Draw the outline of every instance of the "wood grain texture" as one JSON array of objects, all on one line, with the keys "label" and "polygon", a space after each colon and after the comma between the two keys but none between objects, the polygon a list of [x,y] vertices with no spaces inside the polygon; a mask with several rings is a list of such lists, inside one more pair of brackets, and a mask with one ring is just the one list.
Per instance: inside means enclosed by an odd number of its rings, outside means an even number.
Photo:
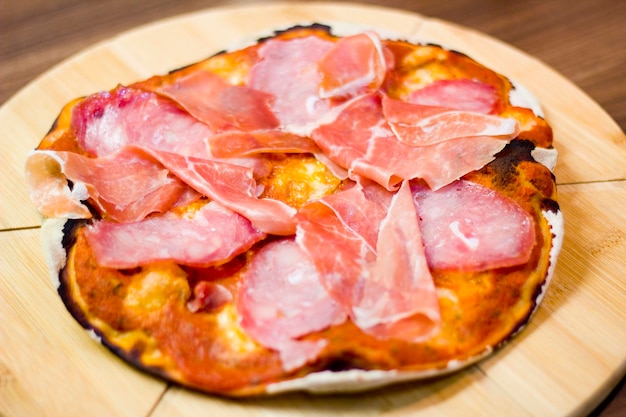
[{"label": "wood grain texture", "polygon": [[[275,6],[231,7],[204,10],[150,24],[97,43],[46,72],[7,101],[0,110],[0,143],[3,148],[0,176],[9,180],[0,182],[0,320],[0,416],[33,415],[190,416],[199,414],[233,416],[368,416],[445,415],[544,416],[588,415],[626,373],[626,280],[624,276],[626,245],[624,202],[626,198],[626,149],[624,133],[610,115],[572,82],[527,53],[477,31],[429,17],[395,9],[325,3],[283,4]],[[554,128],[560,158],[556,173],[559,184],[559,199],[566,221],[565,242],[553,284],[540,309],[526,330],[502,351],[464,372],[425,383],[405,384],[364,395],[321,397],[294,394],[273,398],[239,401],[226,400],[167,385],[130,368],[91,340],[70,317],[48,282],[39,242],[39,220],[23,187],[24,158],[45,133],[63,105],[72,98],[159,73],[199,60],[225,47],[284,26],[310,20],[357,23],[410,37],[428,38],[458,49],[524,84],[539,97]],[[24,6],[17,2],[10,10],[15,21],[41,21],[26,17]],[[594,413],[604,416],[618,416],[608,406]],[[460,0],[455,2],[461,9],[474,2]],[[76,4],[68,1],[67,8],[76,12]],[[154,2],[167,9],[171,2]],[[90,13],[104,12],[95,5]],[[440,13],[446,14],[446,6],[441,4]],[[69,31],[58,36],[71,38]]]}]

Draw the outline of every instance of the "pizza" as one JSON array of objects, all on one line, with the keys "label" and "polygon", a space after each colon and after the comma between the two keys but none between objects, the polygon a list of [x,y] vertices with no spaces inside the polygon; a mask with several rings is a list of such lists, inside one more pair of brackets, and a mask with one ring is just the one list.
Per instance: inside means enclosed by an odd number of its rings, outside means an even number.
[{"label": "pizza", "polygon": [[286,29],[171,72],[76,99],[64,106],[52,127],[26,161],[26,177],[32,200],[42,216],[45,253],[59,294],[70,313],[89,333],[127,363],[158,377],[211,394],[239,397],[302,390],[316,392],[356,391],[458,371],[495,351],[523,328],[539,305],[553,272],[562,240],[562,218],[556,198],[552,129],[525,88],[459,52],[437,45],[393,38],[368,29],[337,34],[330,26],[314,24]]}]

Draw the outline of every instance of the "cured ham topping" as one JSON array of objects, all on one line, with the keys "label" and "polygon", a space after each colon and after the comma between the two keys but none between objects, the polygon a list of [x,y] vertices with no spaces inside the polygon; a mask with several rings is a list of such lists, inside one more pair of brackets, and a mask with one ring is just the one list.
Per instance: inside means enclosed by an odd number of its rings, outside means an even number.
[{"label": "cured ham topping", "polygon": [[297,224],[296,241],[312,260],[320,274],[321,282],[332,297],[343,305],[348,312],[360,297],[360,286],[367,278],[368,272],[365,266],[375,261],[376,247],[379,226],[385,215],[385,210],[378,202],[368,199],[362,186],[356,185],[349,189],[323,198],[305,205],[297,214]]},{"label": "cured ham topping", "polygon": [[394,190],[402,180],[420,178],[426,181],[431,188],[438,189],[472,171],[479,169],[494,159],[494,155],[504,148],[509,141],[490,136],[481,136],[453,139],[427,146],[412,146],[400,141],[384,117],[381,97],[377,94],[369,94],[354,100],[346,107],[332,123],[321,126],[312,132],[312,138],[332,161],[354,173],[371,179],[390,190]]},{"label": "cured ham topping", "polygon": [[318,63],[318,68],[322,75],[319,93],[320,97],[327,98],[336,97],[341,98],[378,90],[383,83],[387,70],[387,56],[392,59],[391,55],[384,52],[384,48],[378,35],[373,32],[368,32],[342,38],[338,41]]},{"label": "cured ham topping", "polygon": [[199,159],[155,150],[146,150],[156,159],[175,175],[192,188],[202,194],[249,219],[255,227],[265,233],[280,235],[294,234],[295,228],[294,216],[297,210],[278,200],[256,198],[257,188],[252,169],[239,166],[220,161]]},{"label": "cured ham topping", "polygon": [[392,338],[414,341],[426,337],[437,327],[439,319],[437,295],[427,266],[409,186],[406,182],[394,196],[386,192],[389,199],[382,204],[367,197],[380,197],[380,191],[374,189],[366,192],[363,187],[358,185],[305,206],[298,215],[297,242],[313,261],[321,275],[320,280],[331,296],[343,306],[357,326],[366,332],[383,339]]},{"label": "cured ham topping", "polygon": [[[89,158],[72,152],[36,151],[29,156],[28,165],[28,176],[29,188],[41,213],[51,217],[68,217],[91,218],[90,211],[80,202],[90,197],[100,209],[112,219],[121,222],[139,221],[153,212],[163,212],[172,207],[187,190],[186,185],[171,175],[162,165],[139,149],[133,148],[124,148],[119,151],[101,158]],[[67,184],[68,179],[73,183],[73,191],[70,190]],[[46,194],[38,191],[48,187]],[[47,187],[41,182],[48,182]]]},{"label": "cured ham topping", "polygon": [[310,138],[279,130],[262,130],[262,131],[240,132],[242,131],[230,132],[226,132],[214,135],[208,140],[212,155],[218,158],[226,158],[244,156],[262,153],[316,153],[321,151]]},{"label": "cured ham topping", "polygon": [[185,265],[196,266],[209,266],[222,264],[248,249],[256,242],[264,238],[265,234],[255,229],[247,219],[215,203],[211,202],[203,206],[190,218],[168,213],[131,223],[119,223],[107,221],[99,221],[88,227],[84,234],[94,252],[98,264],[105,267],[118,268],[131,268],[159,261],[170,261]]},{"label": "cured ham topping", "polygon": [[197,120],[168,99],[151,92],[125,87],[119,87],[111,92],[103,92],[87,97],[74,108],[72,114],[72,126],[78,142],[83,149],[94,156],[104,156],[115,152],[127,145],[133,145],[203,158],[209,158],[207,140],[214,132],[208,125]]},{"label": "cured ham topping", "polygon": [[309,123],[316,122],[329,111],[330,104],[319,96],[319,87],[322,77],[318,70],[317,64],[334,45],[332,41],[313,36],[288,40],[280,40],[272,39],[265,41],[259,49],[260,60],[252,67],[249,75],[248,86],[272,95],[273,99],[271,106],[282,126],[303,126]]},{"label": "cured ham topping", "polygon": [[532,217],[514,201],[486,187],[467,181],[460,180],[436,191],[424,187],[414,186],[413,195],[420,221],[420,229],[423,237],[428,263],[431,268],[462,270],[482,270],[513,266],[527,262],[535,243],[535,229]]},{"label": "cured ham topping", "polygon": [[517,120],[510,118],[505,118],[460,110],[409,103],[384,96],[382,100],[383,114],[400,142],[415,146],[426,146],[452,139],[482,136],[496,137],[509,140],[516,137],[519,132],[519,126]]},{"label": "cured ham topping", "polygon": [[498,103],[499,98],[496,90],[493,86],[477,81],[466,79],[457,79],[455,80],[439,80],[409,94],[406,101],[425,106],[430,106],[474,112],[485,114],[492,113]]},{"label": "cured ham topping", "polygon": [[369,268],[369,278],[363,283],[361,299],[352,309],[355,323],[366,332],[383,339],[393,338],[414,342],[427,339],[436,331],[441,320],[437,294],[424,254],[424,249],[408,181],[404,181],[398,192],[394,195],[386,215],[380,226],[379,234],[376,245],[376,260]]},{"label": "cured ham topping", "polygon": [[191,312],[206,311],[214,311],[219,309],[232,301],[233,297],[231,292],[225,287],[217,283],[206,281],[200,281],[193,287],[193,296],[187,303],[187,307]]},{"label": "cured ham topping", "polygon": [[230,85],[220,77],[207,71],[196,71],[176,80],[172,83],[167,83],[159,86],[154,90],[169,97],[178,103],[197,119],[206,123],[216,132],[232,130],[257,130],[278,128],[279,122],[270,108],[270,103],[274,97],[270,95],[245,86],[238,86]]},{"label": "cured ham topping", "polygon": [[269,243],[256,253],[243,277],[243,282],[237,305],[243,329],[262,345],[278,351],[284,368],[288,371],[295,369],[316,358],[327,344],[327,340],[298,340],[308,334],[345,321],[346,316],[340,307],[328,294],[322,286],[315,266],[290,238]]}]

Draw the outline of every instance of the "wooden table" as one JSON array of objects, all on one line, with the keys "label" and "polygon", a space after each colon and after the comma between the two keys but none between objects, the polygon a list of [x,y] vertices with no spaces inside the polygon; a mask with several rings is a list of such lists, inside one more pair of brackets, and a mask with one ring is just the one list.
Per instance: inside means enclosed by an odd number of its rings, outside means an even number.
[{"label": "wooden table", "polygon": [[[613,139],[622,150],[626,145],[623,132],[626,128],[626,80],[624,68],[626,61],[626,27],[623,22],[626,17],[626,2],[610,0],[579,1],[557,0],[502,1],[456,0],[403,0],[384,1],[378,0],[359,3],[385,6],[416,13],[425,17],[441,19],[488,35],[516,48],[546,64],[577,86],[602,108],[617,124],[617,135],[612,129]],[[0,10],[0,104],[15,105],[11,97],[53,66],[94,44],[137,26],[184,13],[191,13],[219,6],[250,5],[252,1],[152,0],[110,0],[106,2],[69,0],[47,1],[41,0],[1,1]],[[32,362],[40,366],[39,372],[46,372],[46,360],[67,360],[51,355],[50,359],[28,357],[28,345],[22,350],[3,350],[3,345],[12,335],[2,313],[8,311],[0,308],[0,415],[14,410],[9,401],[22,401],[21,410],[38,416],[46,407],[46,401],[57,401],[42,394],[47,390],[31,381],[38,394],[38,398],[29,398],[28,388],[17,384],[12,369]],[[36,270],[44,271],[38,247],[31,247],[37,226],[27,214],[23,223],[3,224],[0,233],[1,256],[0,273],[20,273],[10,260],[12,251],[18,254],[31,253],[36,260]],[[626,408],[626,393],[623,376],[625,357],[617,377],[609,381],[604,393],[594,399],[592,416],[619,417]],[[28,337],[29,332],[40,334],[51,331],[52,321],[28,321],[30,312],[49,305],[35,306],[32,299],[25,300],[17,289],[14,293],[0,293],[0,301],[9,299],[11,311],[24,314],[24,325],[15,337]],[[120,415],[163,415],[176,402],[164,401],[181,394],[175,390],[164,390],[160,382],[146,382],[145,376],[136,376],[141,381],[129,380],[126,384],[142,383],[144,392],[162,391],[151,405],[135,405],[136,410],[125,409]],[[626,228],[623,224],[607,245],[617,245],[617,256],[624,258],[624,234]],[[608,182],[617,189],[626,187],[626,179],[621,173],[618,177],[590,179],[591,184]],[[274,415],[287,415],[289,398],[272,403]],[[89,345],[90,341],[80,338],[77,333],[68,338],[68,343]],[[624,290],[624,262],[620,260],[621,270],[614,275]],[[4,184],[0,190],[5,201],[11,197],[11,185]],[[103,387],[97,385],[95,398],[105,398],[107,394]],[[31,101],[32,111],[36,112],[39,103]],[[3,162],[11,158],[2,148]],[[626,305],[623,290],[617,298]],[[81,395],[81,390],[74,388],[71,395]],[[36,343],[47,343],[46,337],[40,337]],[[622,214],[626,207],[623,200],[615,200],[622,205]],[[230,415],[227,403],[223,408],[225,415]],[[79,360],[92,360],[90,355]],[[64,326],[71,326],[69,317]],[[43,120],[48,126],[53,120]],[[607,399],[597,404],[605,394]],[[110,372],[103,370],[103,378]]]}]

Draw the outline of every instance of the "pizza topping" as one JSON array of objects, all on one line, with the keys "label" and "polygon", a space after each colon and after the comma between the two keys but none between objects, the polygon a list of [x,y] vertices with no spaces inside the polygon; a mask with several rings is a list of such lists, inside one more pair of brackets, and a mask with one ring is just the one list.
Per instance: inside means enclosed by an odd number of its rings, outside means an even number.
[{"label": "pizza topping", "polygon": [[257,188],[252,169],[239,166],[220,161],[199,159],[161,151],[146,150],[175,175],[195,190],[250,220],[257,229],[265,233],[280,235],[294,234],[295,229],[294,217],[296,210],[281,201],[267,198],[257,198]]},{"label": "pizza topping", "polygon": [[331,296],[345,308],[354,322],[366,332],[383,339],[392,338],[412,341],[426,337],[436,328],[439,320],[436,292],[426,262],[410,190],[406,181],[394,196],[387,192],[388,199],[375,201],[382,195],[374,184],[365,187],[358,185],[305,206],[299,214],[297,241],[316,265],[322,283]]},{"label": "pizza topping", "polygon": [[438,189],[470,172],[481,168],[493,159],[495,154],[506,146],[508,140],[490,136],[481,136],[452,139],[426,146],[412,146],[399,141],[384,117],[381,97],[377,94],[371,94],[352,101],[333,122],[322,126],[313,131],[312,138],[323,151],[336,163],[354,173],[371,179],[392,191],[404,179],[420,178],[426,181],[431,188]]},{"label": "pizza topping", "polygon": [[316,65],[334,45],[332,41],[321,39],[315,35],[283,41],[274,39],[266,40],[259,49],[260,61],[255,64],[250,71],[248,85],[252,88],[271,94],[274,98],[271,105],[282,126],[302,126],[320,119],[329,109],[329,103],[321,98],[318,93],[321,77]]},{"label": "pizza topping", "polygon": [[407,98],[407,102],[419,104],[425,106],[431,106],[489,114],[494,110],[498,101],[498,95],[496,89],[491,85],[477,81],[466,79],[454,79],[452,80],[438,80],[420,89],[411,92]]},{"label": "pizza topping", "polygon": [[191,218],[183,217],[170,213],[148,218],[140,222],[122,223],[107,221],[99,221],[89,226],[85,233],[86,238],[93,249],[99,265],[114,268],[131,268],[160,261],[170,261],[185,265],[198,266],[208,266],[222,264],[248,249],[256,242],[264,238],[265,234],[253,228],[248,220],[212,201],[199,209]]},{"label": "pizza topping", "polygon": [[234,131],[217,134],[209,138],[209,144],[212,155],[218,158],[226,158],[244,156],[262,153],[316,153],[321,151],[310,138],[279,130],[260,130],[248,132]]},{"label": "pizza topping", "polygon": [[344,321],[346,317],[339,305],[331,298],[320,283],[319,276],[315,266],[290,238],[269,243],[255,254],[248,269],[244,274],[241,291],[237,303],[243,329],[262,345],[278,351],[284,368],[288,371],[295,369],[316,358],[327,344],[326,340],[298,340],[300,337]]},{"label": "pizza topping", "polygon": [[386,215],[381,224],[376,246],[376,260],[369,268],[369,278],[363,283],[361,297],[353,309],[355,323],[367,333],[383,339],[393,338],[413,342],[427,339],[436,331],[440,321],[440,317],[437,293],[424,254],[424,249],[408,181],[404,181],[398,192],[394,196]]},{"label": "pizza topping", "polygon": [[245,86],[238,86],[230,85],[220,77],[207,71],[196,71],[177,79],[172,83],[164,84],[156,88],[156,91],[173,99],[189,112],[193,116],[209,125],[215,133],[227,130],[237,130],[241,131],[271,129],[279,126],[279,121],[269,107],[272,96]]},{"label": "pizza topping", "polygon": [[180,108],[170,100],[154,93],[127,87],[119,87],[111,92],[102,92],[88,97],[75,106],[72,113],[72,126],[81,147],[90,154],[97,156],[104,156],[115,152],[125,146],[132,145],[199,157],[208,158],[207,138],[214,133],[208,125],[199,121]]},{"label": "pizza topping", "polygon": [[[50,185],[49,193],[35,193],[34,198],[42,214],[54,217],[63,216],[92,217],[88,210],[81,202],[89,197],[110,218],[120,222],[138,221],[155,212],[164,212],[175,204],[187,190],[186,186],[176,178],[171,176],[161,164],[137,149],[125,148],[115,153],[101,158],[89,158],[73,152],[36,151],[29,156],[28,165],[29,169],[28,182],[31,190],[42,190],[41,181],[54,181],[54,185]],[[85,190],[86,194],[77,197],[77,190]],[[73,191],[69,190],[68,180],[72,182]],[[66,213],[58,212],[66,209]]]},{"label": "pizza topping", "polygon": [[486,187],[467,181],[460,180],[434,192],[426,187],[414,185],[413,190],[414,200],[420,220],[420,227],[426,250],[426,257],[431,268],[463,270],[482,270],[513,266],[527,262],[535,243],[535,229],[532,217],[512,200]]},{"label": "pizza topping", "polygon": [[416,104],[394,99],[384,96],[382,100],[383,114],[399,141],[414,146],[426,146],[452,139],[482,136],[498,137],[504,139],[511,139],[516,137],[519,132],[519,126],[517,120],[510,118],[505,118],[479,113],[426,105]]},{"label": "pizza topping", "polygon": [[232,301],[233,297],[231,292],[225,286],[212,282],[203,280],[196,284],[193,289],[193,298],[187,302],[187,308],[192,312],[197,312],[202,310],[207,311],[215,311]]},{"label": "pizza topping", "polygon": [[322,98],[341,98],[378,90],[384,80],[387,70],[386,58],[381,40],[375,32],[366,32],[359,34],[341,38],[318,63],[318,68],[322,75],[319,94]]}]

